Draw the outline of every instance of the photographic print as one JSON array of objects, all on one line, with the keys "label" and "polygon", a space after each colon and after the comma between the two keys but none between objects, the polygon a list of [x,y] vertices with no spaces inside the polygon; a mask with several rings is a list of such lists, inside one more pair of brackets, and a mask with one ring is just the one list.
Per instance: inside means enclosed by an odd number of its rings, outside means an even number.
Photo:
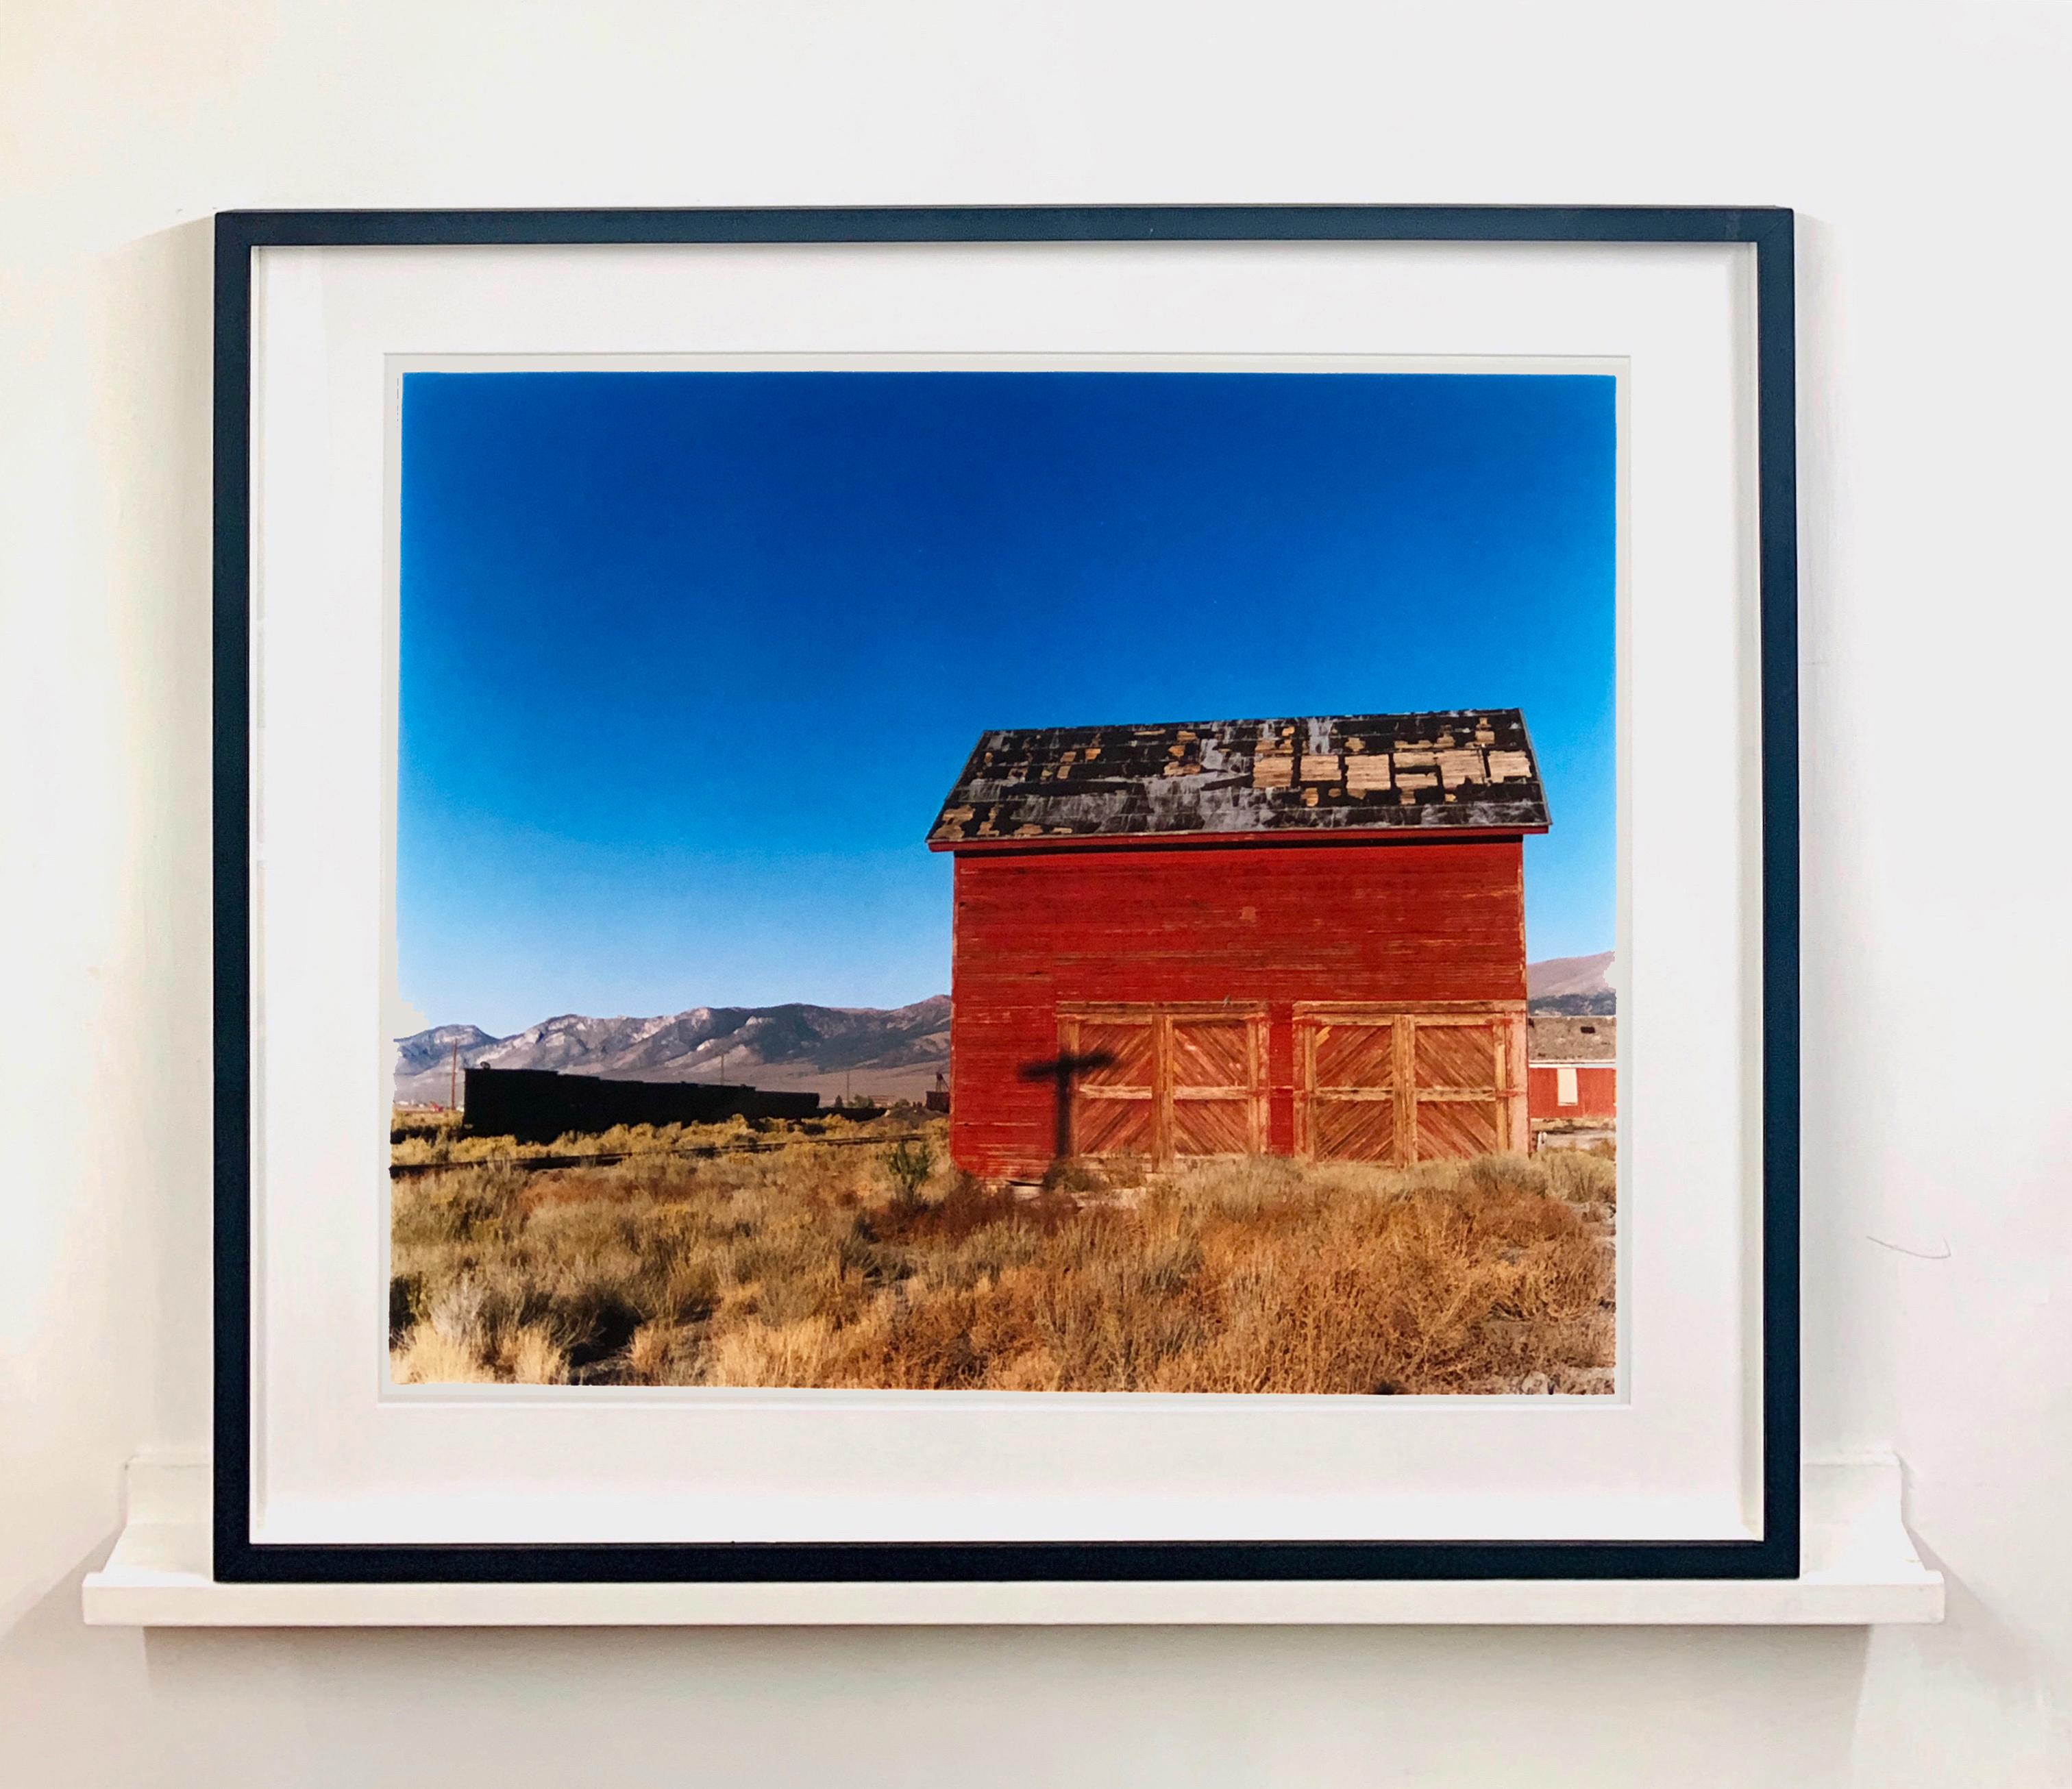
[{"label": "photographic print", "polygon": [[1618,377],[1602,367],[1435,369],[1326,362],[1263,366],[421,369],[401,376],[395,964],[412,1031],[394,1043],[388,1326],[394,1382],[972,1392],[1605,1396],[1616,1386]]}]

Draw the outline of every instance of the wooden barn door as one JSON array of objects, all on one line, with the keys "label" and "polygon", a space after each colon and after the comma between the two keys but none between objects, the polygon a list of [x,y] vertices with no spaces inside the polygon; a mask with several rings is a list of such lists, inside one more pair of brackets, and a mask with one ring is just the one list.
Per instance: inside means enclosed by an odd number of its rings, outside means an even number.
[{"label": "wooden barn door", "polygon": [[1526,1149],[1523,1022],[1516,1013],[1486,1009],[1405,1010],[1298,1006],[1297,1011],[1297,1094],[1296,1108],[1297,1152],[1319,1161],[1363,1161],[1397,1165]]},{"label": "wooden barn door", "polygon": [[1161,1014],[1160,1020],[1166,1059],[1170,1115],[1166,1155],[1194,1158],[1258,1154],[1264,1146],[1267,1121],[1265,1014],[1194,1014],[1182,1010]]},{"label": "wooden barn door", "polygon": [[1513,1141],[1511,1031],[1515,1027],[1507,1019],[1482,1017],[1419,1015],[1411,1019],[1415,1073],[1414,1159],[1422,1161],[1463,1158],[1526,1147],[1523,1140]]},{"label": "wooden barn door", "polygon": [[1296,1114],[1297,1153],[1320,1161],[1367,1161],[1393,1166],[1416,1158],[1405,1153],[1404,1138],[1410,1131],[1410,1034],[1407,1021],[1393,1014],[1354,1014],[1314,1017],[1297,1011],[1298,1094]]},{"label": "wooden barn door", "polygon": [[1071,1153],[1091,1157],[1134,1155],[1149,1162],[1257,1153],[1264,1147],[1267,1121],[1265,1015],[1263,1008],[1145,1006],[1069,1008],[1060,1014],[1060,1057],[1075,1064],[1071,1081]]},{"label": "wooden barn door", "polygon": [[1131,1013],[1108,1010],[1096,1014],[1067,1014],[1060,1020],[1061,1057],[1079,1065],[1071,1071],[1069,1154],[1081,1156],[1156,1156],[1159,1123],[1157,1022],[1153,1012]]}]

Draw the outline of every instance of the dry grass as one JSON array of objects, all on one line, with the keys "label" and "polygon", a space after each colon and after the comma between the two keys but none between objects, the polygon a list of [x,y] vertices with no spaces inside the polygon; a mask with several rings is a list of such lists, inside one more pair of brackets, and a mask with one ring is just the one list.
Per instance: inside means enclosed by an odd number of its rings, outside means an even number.
[{"label": "dry grass", "polygon": [[838,1138],[895,1137],[915,1129],[922,1117],[920,1107],[896,1104],[875,1119],[860,1121],[842,1117],[831,1108],[826,1117],[794,1121],[732,1117],[711,1124],[616,1125],[600,1133],[565,1134],[550,1143],[520,1142],[508,1136],[468,1134],[458,1113],[398,1107],[392,1112],[391,1159],[395,1165],[409,1166],[482,1166],[565,1158],[683,1154],[783,1141],[796,1136]]},{"label": "dry grass", "polygon": [[1394,1393],[1609,1391],[1612,1360],[1611,1162],[1583,1153],[1432,1165],[1410,1170],[1309,1166],[1276,1158],[1192,1165],[1120,1191],[1077,1171],[1032,1198],[985,1187],[949,1169],[939,1124],[927,1137],[931,1166],[913,1188],[914,1155],[799,1143],[767,1153],[688,1160],[652,1151],[617,1164],[525,1173],[503,1165],[462,1166],[395,1182],[391,1349],[398,1380],[1089,1391]]}]

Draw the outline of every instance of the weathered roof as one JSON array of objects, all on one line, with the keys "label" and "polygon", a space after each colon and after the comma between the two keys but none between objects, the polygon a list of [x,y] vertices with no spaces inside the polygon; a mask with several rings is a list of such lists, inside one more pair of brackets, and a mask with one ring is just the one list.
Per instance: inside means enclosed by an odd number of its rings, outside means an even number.
[{"label": "weathered roof", "polygon": [[1040,838],[1378,830],[1543,829],[1549,824],[1546,801],[1523,716],[1517,709],[1416,714],[997,730],[983,734],[927,836],[936,849]]}]

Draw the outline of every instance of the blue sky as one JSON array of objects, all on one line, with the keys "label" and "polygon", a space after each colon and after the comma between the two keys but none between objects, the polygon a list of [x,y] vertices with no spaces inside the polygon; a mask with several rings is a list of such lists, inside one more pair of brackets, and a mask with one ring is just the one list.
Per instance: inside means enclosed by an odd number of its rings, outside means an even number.
[{"label": "blue sky", "polygon": [[896,1006],[948,988],[949,864],[921,839],[978,733],[987,727],[1518,705],[1524,710],[1550,796],[1553,829],[1527,845],[1528,951],[1535,960],[1610,948],[1614,930],[1614,401],[1608,376],[1098,372],[417,373],[406,376],[403,409],[398,923],[401,993],[429,1023],[474,1022],[500,1034],[559,1013],[654,1014],[701,1004]]}]

